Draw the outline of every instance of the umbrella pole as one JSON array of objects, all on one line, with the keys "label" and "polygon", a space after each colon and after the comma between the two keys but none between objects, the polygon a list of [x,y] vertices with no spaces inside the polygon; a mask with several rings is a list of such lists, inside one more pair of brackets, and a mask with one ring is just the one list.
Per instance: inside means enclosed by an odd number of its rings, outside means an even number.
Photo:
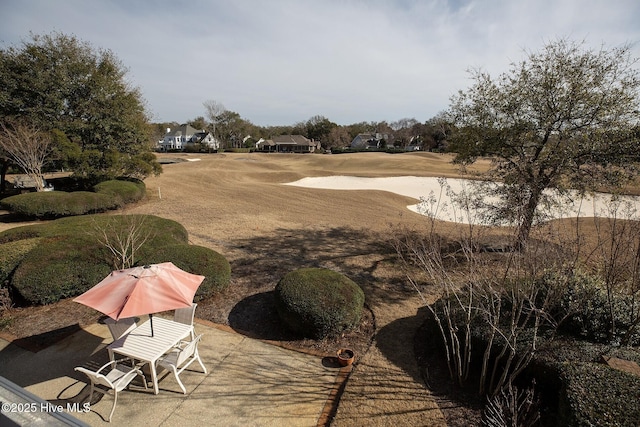
[{"label": "umbrella pole", "polygon": [[150,323],[151,331],[151,337],[155,336],[154,335],[153,326],[153,314],[149,314]]}]

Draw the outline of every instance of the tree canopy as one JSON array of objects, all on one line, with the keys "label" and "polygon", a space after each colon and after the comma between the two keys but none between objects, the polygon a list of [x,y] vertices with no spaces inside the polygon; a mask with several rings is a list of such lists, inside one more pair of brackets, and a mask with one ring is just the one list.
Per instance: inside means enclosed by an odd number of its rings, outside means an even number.
[{"label": "tree canopy", "polygon": [[493,158],[492,178],[502,181],[505,185],[494,188],[500,200],[495,213],[503,219],[508,219],[518,226],[517,244],[525,244],[536,217],[536,209],[548,196],[544,191],[553,188],[563,195],[569,188],[584,191],[606,188],[617,188],[636,177],[640,150],[637,131],[639,120],[639,95],[640,81],[635,58],[631,58],[629,46],[596,50],[585,48],[584,43],[560,40],[548,43],[539,53],[529,53],[523,62],[513,64],[510,71],[493,80],[486,72],[472,71],[473,86],[452,98],[449,115],[457,130],[453,136],[451,150],[457,153],[456,161],[469,164],[481,155]]},{"label": "tree canopy", "polygon": [[61,133],[54,140],[68,142],[54,147],[57,160],[66,164],[80,177],[96,180],[124,176],[143,178],[151,174],[157,174],[161,170],[152,153],[151,132],[145,107],[140,91],[130,85],[126,78],[127,70],[111,51],[97,49],[73,36],[57,33],[46,35],[33,35],[21,45],[0,49],[0,78],[4,84],[0,88],[0,115],[5,118],[25,120],[35,127],[44,131]]}]

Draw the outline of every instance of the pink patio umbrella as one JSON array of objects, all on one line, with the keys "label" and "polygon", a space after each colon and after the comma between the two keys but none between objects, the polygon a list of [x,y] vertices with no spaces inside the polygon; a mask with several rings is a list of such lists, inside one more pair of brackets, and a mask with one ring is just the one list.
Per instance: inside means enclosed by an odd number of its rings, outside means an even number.
[{"label": "pink patio umbrella", "polygon": [[151,323],[151,332],[153,337],[153,326],[152,315],[159,312],[191,306],[196,292],[205,277],[186,272],[170,262],[161,263],[114,271],[99,283],[78,297],[74,301],[98,310],[115,320],[149,314]]}]

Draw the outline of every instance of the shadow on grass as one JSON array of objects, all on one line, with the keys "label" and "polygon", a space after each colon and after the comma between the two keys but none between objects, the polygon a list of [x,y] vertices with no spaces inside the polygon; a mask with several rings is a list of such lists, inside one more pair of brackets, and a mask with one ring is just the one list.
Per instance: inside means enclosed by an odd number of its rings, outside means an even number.
[{"label": "shadow on grass", "polygon": [[418,314],[416,316],[401,318],[394,321],[386,325],[377,332],[375,343],[378,348],[388,360],[411,376],[415,382],[424,384],[422,376],[416,361],[416,356],[414,350],[414,337],[422,321],[424,321],[423,317]]},{"label": "shadow on grass", "polygon": [[447,364],[443,341],[441,334],[427,307],[422,307],[418,315],[421,319],[413,342],[418,372],[423,381],[436,398],[437,402],[445,417],[448,426],[460,427],[470,425],[480,425],[481,411],[484,406],[484,399],[478,395],[477,378],[473,378],[475,373],[471,375],[465,386],[460,386],[452,379]]},{"label": "shadow on grass", "polygon": [[479,425],[480,417],[480,411],[483,405],[483,400],[477,396],[477,389],[470,387],[463,388],[456,385],[451,379],[442,346],[442,339],[439,331],[433,323],[428,321],[431,317],[427,307],[421,307],[414,316],[397,319],[379,330],[376,336],[376,345],[386,358],[405,372],[416,382],[423,385],[433,394],[440,409],[445,417],[448,426],[458,426]]},{"label": "shadow on grass", "polygon": [[342,273],[361,286],[370,305],[376,301],[393,302],[394,299],[402,299],[414,291],[407,286],[401,272],[393,265],[396,255],[386,236],[366,229],[357,229],[345,227],[320,229],[279,229],[269,235],[232,241],[232,248],[245,254],[232,262],[233,275],[251,280],[251,285],[256,287],[256,292],[273,290],[278,281],[287,273],[295,269],[309,267],[326,268]]},{"label": "shadow on grass", "polygon": [[275,307],[274,296],[274,291],[255,294],[245,298],[236,304],[231,311],[228,318],[230,327],[243,334],[257,339],[277,341],[288,341],[302,338],[295,335],[281,322]]}]

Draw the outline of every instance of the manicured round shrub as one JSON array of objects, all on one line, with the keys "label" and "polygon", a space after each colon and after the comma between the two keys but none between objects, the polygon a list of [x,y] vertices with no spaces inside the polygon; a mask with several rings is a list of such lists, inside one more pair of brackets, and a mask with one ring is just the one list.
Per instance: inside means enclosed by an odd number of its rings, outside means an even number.
[{"label": "manicured round shrub", "polygon": [[30,238],[26,239],[4,243],[0,243],[0,252],[3,256],[0,256],[0,287],[3,287],[8,280],[10,275],[15,269],[26,254],[39,245],[41,239],[37,238]]},{"label": "manicured round shrub", "polygon": [[27,254],[16,269],[12,278],[11,284],[21,302],[30,305],[43,305],[56,302],[61,299],[76,296],[89,289],[100,281],[112,271],[111,265],[107,262],[104,251],[97,244],[77,245],[78,241],[56,237],[41,239],[41,243]]},{"label": "manicured round shrub", "polygon": [[223,290],[229,285],[231,276],[231,268],[229,263],[225,257],[212,249],[195,245],[175,244],[159,248],[154,252],[146,257],[142,264],[153,264],[165,262],[171,262],[178,267],[191,273],[205,276],[205,279],[197,290],[195,297],[196,301],[203,299]]},{"label": "manicured round shrub", "polygon": [[321,339],[331,336],[335,336],[346,330],[356,327],[359,323],[362,315],[364,304],[364,292],[357,284],[342,274],[327,269],[317,268],[304,268],[287,273],[279,282],[275,289],[276,308],[282,321],[291,329],[305,336],[316,339]]},{"label": "manicured round shrub", "polygon": [[6,269],[13,269],[13,274],[8,285],[13,289],[17,305],[36,305],[52,303],[64,298],[78,295],[95,285],[113,270],[117,269],[111,253],[99,240],[99,236],[110,235],[127,235],[133,226],[144,240],[144,244],[137,252],[134,259],[143,260],[146,254],[157,252],[160,248],[172,245],[179,245],[188,243],[188,234],[185,228],[177,222],[150,215],[85,215],[64,218],[41,224],[15,228],[0,233],[0,249],[8,248],[14,256],[7,260]]},{"label": "manicured round shrub", "polygon": [[146,191],[144,183],[142,181],[122,180],[110,180],[108,181],[104,181],[94,186],[94,190],[96,193],[109,195],[118,207],[141,200],[144,196]]}]

